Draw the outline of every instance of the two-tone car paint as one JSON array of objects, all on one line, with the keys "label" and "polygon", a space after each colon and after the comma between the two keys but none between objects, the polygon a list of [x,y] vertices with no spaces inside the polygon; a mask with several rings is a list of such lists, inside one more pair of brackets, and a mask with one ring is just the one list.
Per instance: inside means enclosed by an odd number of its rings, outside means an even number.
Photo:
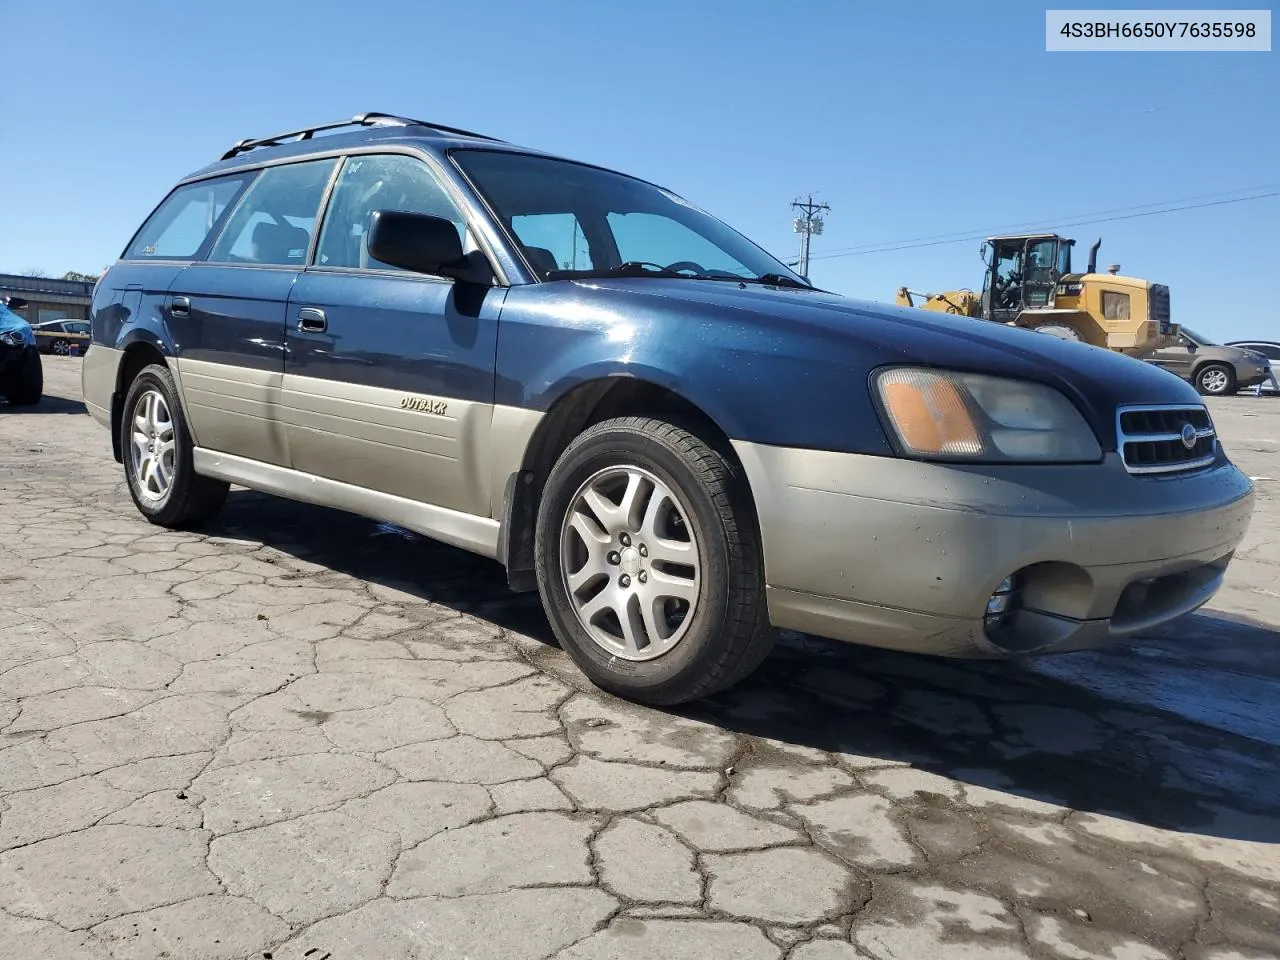
[{"label": "two-tone car paint", "polygon": [[[445,187],[495,274],[492,286],[461,285],[440,277],[326,266],[314,262],[318,218],[306,262],[293,267],[202,263],[219,225],[197,255],[185,261],[121,260],[101,280],[93,301],[94,342],[84,372],[89,412],[113,430],[120,457],[119,400],[140,363],[159,360],[174,370],[197,448],[196,469],[205,475],[388,519],[508,563],[515,583],[530,586],[530,513],[553,441],[614,387],[644,385],[704,418],[726,436],[744,465],[759,515],[774,624],[879,642],[945,653],[996,651],[982,636],[982,602],[1003,576],[1023,566],[1081,563],[1086,582],[1046,580],[1041,593],[1071,629],[1046,626],[1043,646],[1092,643],[1141,627],[1141,618],[1099,627],[1137,582],[1167,576],[1172,594],[1164,612],[1194,609],[1212,593],[1247,523],[1253,491],[1217,445],[1209,469],[1165,480],[1128,474],[1118,453],[1117,409],[1125,405],[1201,408],[1196,392],[1172,375],[1110,352],[982,322],[856,301],[811,289],[711,280],[644,278],[541,281],[485,199],[449,157],[454,149],[519,149],[436,132],[389,128],[277,146],[212,164],[183,184],[295,162],[333,159],[373,153],[402,153],[426,163]],[[1098,465],[1016,467],[915,462],[897,447],[870,399],[872,374],[896,363],[990,374],[1047,384],[1070,399],[1095,433],[1104,456]],[[1157,523],[1167,512],[1201,513],[1193,535],[1162,536]],[[1000,576],[966,580],[970,549]],[[840,535],[815,546],[799,518]],[[307,310],[325,318],[320,330],[304,327]]]}]

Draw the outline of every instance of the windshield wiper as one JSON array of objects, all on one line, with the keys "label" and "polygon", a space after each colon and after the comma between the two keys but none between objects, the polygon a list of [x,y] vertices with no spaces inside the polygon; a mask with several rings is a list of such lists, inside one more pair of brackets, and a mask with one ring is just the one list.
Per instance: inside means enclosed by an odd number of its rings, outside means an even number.
[{"label": "windshield wiper", "polygon": [[547,280],[572,279],[586,279],[606,277],[648,278],[726,281],[813,290],[812,286],[779,273],[766,273],[758,277],[742,276],[728,272],[704,273],[694,273],[671,270],[657,263],[641,261],[627,261],[611,268],[578,270],[562,269],[546,271]]},{"label": "windshield wiper", "polygon": [[812,285],[805,282],[798,281],[791,277],[775,273],[766,273],[757,278],[757,282],[761,282],[773,285],[801,289],[813,289]]},{"label": "windshield wiper", "polygon": [[766,273],[756,277],[741,276],[724,273],[722,274],[710,274],[696,275],[694,279],[702,279],[722,281],[732,281],[744,284],[755,284],[812,290],[812,286],[796,280],[788,276],[775,273]]},{"label": "windshield wiper", "polygon": [[649,277],[653,278],[702,279],[697,275],[672,271],[658,264],[640,261],[629,261],[607,269],[590,269],[582,270],[562,269],[547,271],[546,278],[550,280],[557,279],[585,279],[607,277],[623,277],[632,278]]}]

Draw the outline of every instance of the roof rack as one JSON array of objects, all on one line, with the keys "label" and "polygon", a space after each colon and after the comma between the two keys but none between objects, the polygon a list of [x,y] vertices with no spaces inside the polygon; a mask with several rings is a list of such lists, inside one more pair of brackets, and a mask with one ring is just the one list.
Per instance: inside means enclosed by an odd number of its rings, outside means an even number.
[{"label": "roof rack", "polygon": [[226,160],[259,147],[278,145],[285,141],[302,141],[311,139],[315,133],[350,126],[367,126],[394,125],[427,127],[436,131],[498,142],[505,142],[485,135],[443,125],[384,113],[366,112],[357,115],[351,119],[327,123],[276,134],[260,138],[247,138],[238,142],[222,155],[221,160]]}]

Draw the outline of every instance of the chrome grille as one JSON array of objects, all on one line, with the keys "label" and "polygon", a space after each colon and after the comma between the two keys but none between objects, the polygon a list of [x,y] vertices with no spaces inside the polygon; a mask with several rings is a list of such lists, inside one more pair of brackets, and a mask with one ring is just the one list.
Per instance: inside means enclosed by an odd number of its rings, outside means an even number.
[{"label": "chrome grille", "polygon": [[[1197,469],[1213,464],[1217,450],[1216,433],[1207,409],[1197,405],[1122,406],[1117,413],[1117,442],[1126,470],[1132,474],[1163,474]],[[1184,435],[1191,443],[1184,442]]]}]

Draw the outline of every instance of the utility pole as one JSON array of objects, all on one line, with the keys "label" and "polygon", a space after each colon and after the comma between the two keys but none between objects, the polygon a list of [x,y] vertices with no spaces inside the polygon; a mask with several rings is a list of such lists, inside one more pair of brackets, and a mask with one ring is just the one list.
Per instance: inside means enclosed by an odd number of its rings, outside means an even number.
[{"label": "utility pole", "polygon": [[810,244],[812,235],[821,235],[823,228],[823,218],[817,214],[829,212],[830,208],[826,203],[815,204],[810,193],[804,203],[798,200],[792,202],[791,206],[796,209],[802,211],[802,215],[794,219],[794,230],[801,235],[799,269],[800,275],[807,279],[809,274]]}]

